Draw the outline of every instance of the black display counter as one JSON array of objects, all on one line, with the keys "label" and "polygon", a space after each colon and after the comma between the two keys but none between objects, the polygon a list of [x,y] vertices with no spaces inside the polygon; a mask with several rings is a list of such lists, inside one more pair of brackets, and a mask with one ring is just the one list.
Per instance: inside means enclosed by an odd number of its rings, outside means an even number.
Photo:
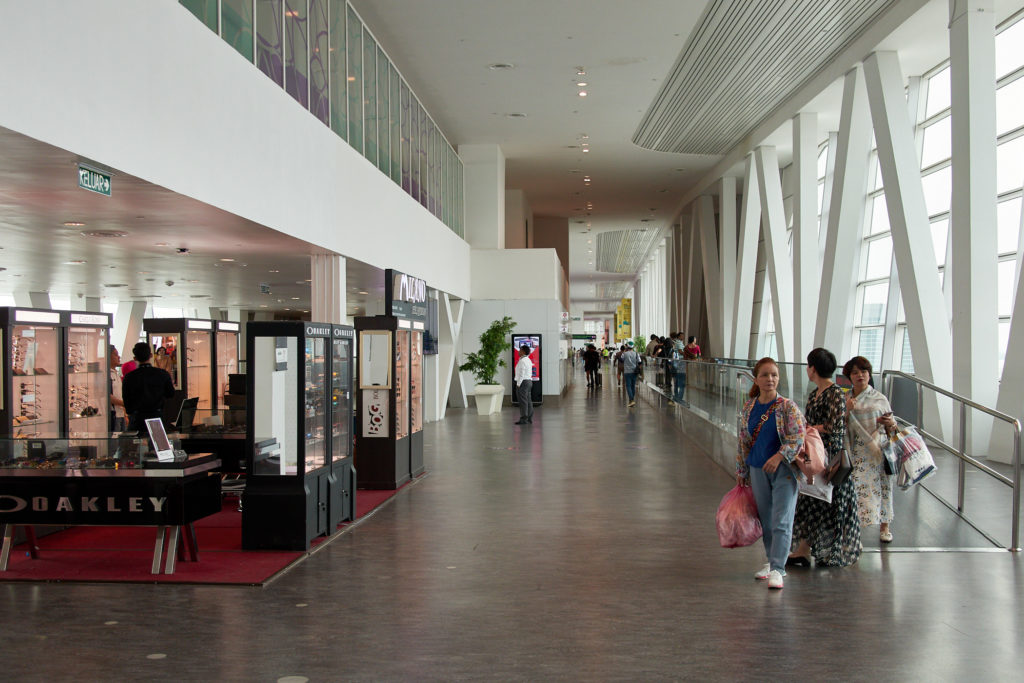
[{"label": "black display counter", "polygon": [[0,533],[4,541],[0,553],[0,571],[6,571],[16,525],[35,525],[156,526],[157,532],[151,573],[160,573],[164,541],[170,530],[165,573],[172,574],[181,533],[185,531],[184,542],[192,561],[199,559],[191,523],[221,510],[220,476],[214,472],[221,467],[221,461],[211,453],[193,455],[172,462],[144,461],[125,467],[39,467],[37,463],[0,467]]}]

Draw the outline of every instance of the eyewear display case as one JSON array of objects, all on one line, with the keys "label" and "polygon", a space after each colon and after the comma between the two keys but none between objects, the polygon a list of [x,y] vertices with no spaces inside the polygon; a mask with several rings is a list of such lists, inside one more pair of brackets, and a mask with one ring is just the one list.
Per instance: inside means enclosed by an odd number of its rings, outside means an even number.
[{"label": "eyewear display case", "polygon": [[247,325],[247,406],[246,451],[249,458],[243,508],[243,548],[307,550],[313,538],[333,532],[339,522],[355,517],[355,479],[347,430],[340,424],[342,413],[350,411],[351,388],[346,388],[345,376],[350,375],[352,329],[328,324],[293,321],[252,322]]},{"label": "eyewear display case", "polygon": [[423,322],[392,316],[356,317],[359,354],[357,409],[356,465],[360,487],[370,489],[395,489],[423,472],[422,391]]},{"label": "eyewear display case", "polygon": [[198,410],[209,410],[226,407],[225,396],[228,392],[229,375],[237,372],[239,352],[239,323],[190,318],[153,318],[143,320],[143,326],[153,353],[152,365],[169,371],[176,389],[184,392],[185,397],[198,399]]},{"label": "eyewear display case", "polygon": [[0,435],[30,439],[63,437],[68,435],[105,434],[109,431],[109,334],[110,318],[108,314],[16,308],[0,308],[0,344],[3,362],[3,381],[0,385]]}]

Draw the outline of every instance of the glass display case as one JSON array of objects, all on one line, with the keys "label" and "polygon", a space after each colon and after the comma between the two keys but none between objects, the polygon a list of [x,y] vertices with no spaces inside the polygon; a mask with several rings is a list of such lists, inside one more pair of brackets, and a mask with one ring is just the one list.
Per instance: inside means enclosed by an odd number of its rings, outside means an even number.
[{"label": "glass display case", "polygon": [[72,437],[108,433],[110,428],[110,415],[109,332],[111,321],[109,313],[81,313],[67,312],[66,347],[67,424],[64,434]]},{"label": "glass display case", "polygon": [[[67,471],[88,470],[125,470],[158,467],[165,462],[181,462],[187,459],[185,454],[176,455],[174,461],[159,461],[148,437],[140,438],[134,434],[129,436],[77,437],[55,438],[0,438],[0,476],[11,475],[10,470]],[[176,436],[168,435],[173,448],[177,451],[180,445]]]},{"label": "glass display case", "polygon": [[215,321],[189,318],[152,318],[143,320],[143,327],[153,351],[152,365],[167,370],[171,375],[175,388],[184,392],[186,398],[197,398],[199,409],[217,409],[221,404],[216,398],[215,360],[216,356],[215,339]]},{"label": "glass display case", "polygon": [[19,438],[54,438],[62,435],[65,415],[63,377],[63,320],[60,312],[32,309],[4,308],[0,311],[3,334],[4,385],[2,406],[0,406],[3,434]]},{"label": "glass display case", "polygon": [[410,343],[409,352],[410,362],[409,385],[410,415],[410,433],[416,433],[421,431],[423,427],[422,379],[423,341],[423,332],[414,330],[410,333]]},{"label": "glass display case", "polygon": [[394,385],[395,399],[394,422],[396,439],[401,439],[407,437],[409,433],[410,410],[409,393],[410,389],[409,382],[409,330],[396,330],[394,351],[395,363],[395,380]]},{"label": "glass display case", "polygon": [[356,475],[352,456],[353,440],[352,436],[353,410],[353,352],[355,333],[352,327],[333,324],[331,346],[331,476],[329,480],[329,525],[356,519]]},{"label": "glass display case", "polygon": [[228,408],[226,397],[229,393],[229,387],[230,375],[239,373],[239,323],[233,322],[218,321],[216,325],[215,346],[216,361],[215,374],[215,392],[217,399],[217,408]]},{"label": "glass display case", "polygon": [[247,403],[246,451],[249,461],[243,509],[243,547],[250,549],[307,549],[314,537],[333,532],[340,521],[346,518],[345,504],[354,500],[354,475],[344,469],[351,468],[346,446],[333,444],[337,434],[341,443],[347,439],[347,431],[338,421],[350,398],[350,353],[351,328],[335,342],[335,330],[344,326],[295,321],[249,322],[246,333]]}]

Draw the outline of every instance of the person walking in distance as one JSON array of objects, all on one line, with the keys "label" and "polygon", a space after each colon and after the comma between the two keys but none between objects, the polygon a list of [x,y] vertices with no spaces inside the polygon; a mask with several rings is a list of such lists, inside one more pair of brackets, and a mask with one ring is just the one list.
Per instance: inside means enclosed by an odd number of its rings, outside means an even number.
[{"label": "person walking in distance", "polygon": [[514,379],[516,384],[520,413],[520,419],[514,424],[532,424],[533,411],[532,398],[532,384],[533,364],[529,357],[531,350],[529,346],[523,345],[520,349],[520,358],[516,365]]},{"label": "person walking in distance", "polygon": [[596,375],[600,369],[601,357],[594,344],[590,344],[583,355],[584,363],[584,369],[586,373],[588,387],[596,385]]},{"label": "person walking in distance", "polygon": [[633,340],[627,340],[626,345],[626,349],[622,353],[621,358],[623,366],[623,376],[625,381],[628,398],[628,406],[635,406],[636,382],[641,363],[641,358],[634,348],[634,344]]}]

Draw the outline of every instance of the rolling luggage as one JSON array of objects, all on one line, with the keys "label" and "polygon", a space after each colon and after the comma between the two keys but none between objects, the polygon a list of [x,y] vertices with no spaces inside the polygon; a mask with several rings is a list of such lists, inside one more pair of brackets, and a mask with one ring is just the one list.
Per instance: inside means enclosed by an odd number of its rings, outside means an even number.
[{"label": "rolling luggage", "polygon": [[597,388],[602,388],[603,384],[603,375],[598,371],[595,375],[595,383]]}]

